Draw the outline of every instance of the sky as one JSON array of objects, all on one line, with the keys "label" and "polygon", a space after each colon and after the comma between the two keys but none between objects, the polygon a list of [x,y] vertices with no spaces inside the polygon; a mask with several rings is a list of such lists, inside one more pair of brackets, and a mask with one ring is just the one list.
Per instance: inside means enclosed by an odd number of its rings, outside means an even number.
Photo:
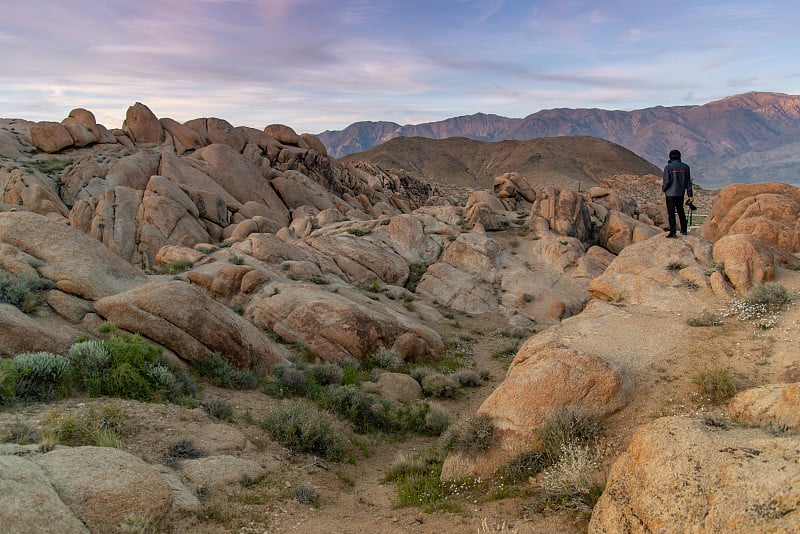
[{"label": "sky", "polygon": [[288,125],[301,134],[341,129],[356,121],[390,121],[402,124],[415,124],[482,112],[517,118],[551,108],[596,108],[630,110],[656,106],[698,105],[750,90],[800,94],[800,13],[795,0],[672,0],[668,2],[643,0],[87,0],[0,0],[0,117],[60,121],[74,108],[87,108],[108,128],[121,128],[128,107],[141,101],[160,118],[169,117],[181,122],[200,117],[221,117],[236,126]]}]

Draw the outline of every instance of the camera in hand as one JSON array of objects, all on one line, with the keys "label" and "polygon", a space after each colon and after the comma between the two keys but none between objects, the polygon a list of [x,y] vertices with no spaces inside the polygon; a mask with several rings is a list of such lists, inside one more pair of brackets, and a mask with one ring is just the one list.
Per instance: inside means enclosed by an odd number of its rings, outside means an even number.
[{"label": "camera in hand", "polygon": [[698,208],[697,207],[693,202],[693,199],[690,198],[686,200],[685,204],[689,209],[690,211],[694,211]]}]

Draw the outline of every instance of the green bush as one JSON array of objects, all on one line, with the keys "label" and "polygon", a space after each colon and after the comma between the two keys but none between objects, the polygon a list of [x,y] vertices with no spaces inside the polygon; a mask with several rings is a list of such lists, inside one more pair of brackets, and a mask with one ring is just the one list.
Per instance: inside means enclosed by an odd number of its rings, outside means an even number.
[{"label": "green bush", "polygon": [[449,418],[446,413],[436,408],[432,408],[427,402],[421,401],[407,404],[397,409],[395,417],[399,428],[425,435],[435,436],[439,436],[448,428],[450,423]]},{"label": "green bush", "polygon": [[127,363],[137,369],[144,369],[147,364],[154,363],[161,357],[163,350],[159,347],[148,343],[138,335],[122,334],[103,341],[104,345],[111,355],[113,367],[121,363]]},{"label": "green bush", "polygon": [[365,433],[374,430],[388,432],[392,432],[399,429],[389,401],[375,394],[367,392],[357,385],[347,385],[339,387],[327,387],[327,394],[323,406],[352,423],[355,430],[360,433]]},{"label": "green bush", "polygon": [[343,432],[333,424],[329,414],[303,401],[295,401],[284,403],[272,409],[266,416],[261,425],[271,438],[292,449],[302,452],[317,455],[328,460],[339,461],[345,458],[348,452],[348,442]]},{"label": "green bush", "polygon": [[76,343],[71,346],[67,355],[76,370],[80,386],[86,391],[89,396],[99,396],[103,394],[103,381],[110,371],[112,366],[111,355],[102,341],[90,340]]},{"label": "green bush", "polygon": [[364,361],[363,366],[366,370],[370,370],[376,368],[392,371],[398,369],[403,363],[396,353],[396,352],[389,348],[381,347],[378,351],[372,354]]},{"label": "green bush", "polygon": [[334,363],[328,362],[310,365],[307,372],[314,381],[321,386],[332,385],[338,385],[342,383],[344,375],[344,372],[342,367]]},{"label": "green bush", "polygon": [[791,302],[791,297],[786,288],[779,284],[775,283],[770,283],[752,287],[746,294],[744,298],[745,302],[755,305],[762,304],[770,308],[779,308]]},{"label": "green bush", "polygon": [[552,465],[558,461],[565,446],[582,445],[595,438],[599,431],[599,425],[582,411],[572,406],[562,406],[553,411],[538,430],[538,434],[543,443],[545,458],[548,465]]},{"label": "green bush", "polygon": [[243,390],[254,389],[258,384],[258,377],[253,371],[238,369],[229,361],[223,358],[220,353],[216,352],[209,357],[201,361],[196,365],[196,369],[203,375],[207,377],[215,386],[231,389]]},{"label": "green bush", "polygon": [[108,376],[103,382],[102,390],[103,394],[116,397],[125,398],[129,398],[144,401],[150,400],[153,394],[152,388],[140,371],[127,362],[121,362],[113,367]]},{"label": "green bush", "polygon": [[721,404],[727,401],[735,395],[740,389],[737,378],[729,368],[718,367],[700,371],[694,377],[694,382],[699,386],[702,393],[707,396],[713,404]]},{"label": "green bush", "polygon": [[161,274],[170,275],[178,274],[187,270],[192,267],[192,262],[188,260],[177,260],[179,261],[168,262],[161,270]]},{"label": "green bush", "polygon": [[311,390],[318,386],[314,379],[309,377],[304,370],[290,364],[278,364],[273,367],[272,374],[272,382],[266,387],[265,392],[271,396],[278,397],[307,396]]},{"label": "green bush", "polygon": [[433,373],[423,377],[421,384],[423,391],[427,396],[438,398],[454,398],[458,395],[459,383],[451,376],[438,373]]},{"label": "green bush", "polygon": [[51,280],[25,274],[14,276],[4,272],[0,272],[0,303],[7,303],[15,306],[25,313],[31,313],[37,308],[41,301],[43,292],[53,288],[54,284]]},{"label": "green bush", "polygon": [[16,380],[14,372],[14,364],[12,359],[6,358],[0,358],[0,407],[1,407],[12,402],[15,394],[16,384]]},{"label": "green bush", "polygon": [[428,265],[427,263],[413,263],[409,265],[409,276],[404,286],[409,292],[414,293],[419,282],[427,271]]},{"label": "green bush", "polygon": [[37,352],[19,354],[13,358],[13,370],[16,383],[15,393],[18,398],[33,401],[51,401],[59,394],[68,392],[68,385],[66,380],[71,369],[70,361],[65,357],[47,352]]},{"label": "green bush", "polygon": [[83,341],[73,344],[68,353],[68,357],[73,364],[79,387],[90,396],[99,396],[103,395],[147,401],[165,398],[170,401],[184,404],[196,394],[197,388],[193,378],[185,372],[176,370],[162,358],[162,349],[146,342],[138,335],[123,334],[101,341]]}]

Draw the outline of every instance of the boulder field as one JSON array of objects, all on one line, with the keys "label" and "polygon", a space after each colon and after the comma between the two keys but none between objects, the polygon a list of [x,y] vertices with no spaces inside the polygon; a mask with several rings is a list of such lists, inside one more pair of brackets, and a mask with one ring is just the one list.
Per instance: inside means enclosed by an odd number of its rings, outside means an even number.
[{"label": "boulder field", "polygon": [[[600,422],[626,418],[649,391],[646,382],[667,355],[683,350],[687,315],[740,294],[800,266],[800,191],[778,183],[730,186],[720,191],[706,222],[683,239],[663,239],[664,209],[653,203],[641,203],[601,183],[585,191],[534,186],[518,172],[495,177],[491,190],[458,192],[393,170],[334,160],[317,138],[274,123],[259,130],[208,117],[180,123],[156,116],[140,102],[130,108],[122,129],[105,129],[88,110],[75,109],[61,123],[0,119],[0,274],[7,280],[23,276],[47,281],[38,306],[31,309],[0,301],[0,357],[35,351],[65,352],[76,337],[94,334],[104,321],[149,339],[189,367],[216,352],[241,369],[291,365],[288,343],[302,344],[317,361],[363,361],[383,347],[409,363],[431,360],[443,352],[442,327],[457,327],[459,317],[499,317],[506,328],[526,333],[501,383],[474,411],[492,424],[491,447],[476,457],[453,454],[444,462],[443,478],[487,477],[519,454],[542,450],[537,430],[558,407],[576,407]],[[798,419],[800,396],[790,379],[744,391],[727,405],[727,417],[750,422],[752,427],[720,428],[699,417],[667,417],[641,422],[610,469],[608,483],[589,524],[589,532],[788,532],[800,528]],[[88,447],[61,447],[45,453],[15,446],[0,447],[0,530],[79,532],[110,532],[128,517],[147,517],[157,522],[176,512],[198,509],[190,489],[264,475],[264,467],[235,456],[248,439],[219,432],[229,444],[209,444],[219,454],[186,462],[181,479],[128,452]],[[420,398],[419,384],[388,374],[374,386],[400,401]],[[768,420],[788,428],[780,437],[764,430]],[[36,507],[22,506],[19,496],[36,493]]]}]

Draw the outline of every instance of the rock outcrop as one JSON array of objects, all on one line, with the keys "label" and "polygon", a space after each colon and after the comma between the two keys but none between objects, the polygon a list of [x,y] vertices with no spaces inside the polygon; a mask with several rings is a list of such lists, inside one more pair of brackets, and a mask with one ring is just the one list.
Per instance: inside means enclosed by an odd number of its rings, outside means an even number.
[{"label": "rock outcrop", "polygon": [[34,459],[35,463],[43,469],[61,499],[91,532],[112,532],[117,530],[125,520],[144,520],[156,526],[166,517],[172,506],[171,490],[157,468],[124,451],[106,447],[76,447],[72,448],[60,448]]},{"label": "rock outcrop", "polygon": [[626,452],[619,457],[612,467],[605,490],[594,509],[588,531],[593,534],[607,533],[686,532],[708,533],[791,532],[800,530],[800,495],[797,491],[800,469],[797,459],[797,437],[776,437],[759,428],[707,426],[700,418],[670,417],[657,420],[636,430]]},{"label": "rock outcrop", "polygon": [[800,195],[800,188],[783,183],[766,182],[755,184],[734,184],[721,190],[711,212],[699,231],[707,239],[715,241],[732,234],[743,234],[752,235],[777,248],[791,253],[800,252]]},{"label": "rock outcrop", "polygon": [[5,243],[39,260],[41,265],[38,269],[40,275],[53,281],[57,289],[82,298],[93,300],[125,291],[145,282],[146,278],[143,272],[121,258],[95,239],[66,225],[53,221],[46,217],[26,212],[2,212],[0,216],[0,242]]},{"label": "rock outcrop", "polygon": [[491,477],[498,468],[522,453],[541,449],[542,444],[537,432],[550,414],[560,407],[571,407],[595,420],[600,420],[622,409],[630,400],[633,388],[631,380],[624,372],[598,357],[563,346],[546,336],[535,336],[527,340],[516,354],[503,381],[479,407],[477,414],[486,417],[493,426],[493,444],[488,452],[476,458],[468,458],[458,454],[451,454],[445,462],[442,474],[443,479],[460,479],[468,476]]},{"label": "rock outcrop", "polygon": [[4,532],[55,534],[89,534],[89,530],[61,499],[42,468],[31,461],[13,455],[0,455],[0,529]]},{"label": "rock outcrop", "polygon": [[138,332],[168,348],[183,359],[193,362],[205,359],[215,350],[241,368],[260,366],[268,369],[277,363],[285,362],[285,354],[281,348],[265,336],[256,328],[227,307],[211,298],[201,290],[183,281],[150,282],[129,291],[95,301],[95,308],[104,318],[131,332]]}]

